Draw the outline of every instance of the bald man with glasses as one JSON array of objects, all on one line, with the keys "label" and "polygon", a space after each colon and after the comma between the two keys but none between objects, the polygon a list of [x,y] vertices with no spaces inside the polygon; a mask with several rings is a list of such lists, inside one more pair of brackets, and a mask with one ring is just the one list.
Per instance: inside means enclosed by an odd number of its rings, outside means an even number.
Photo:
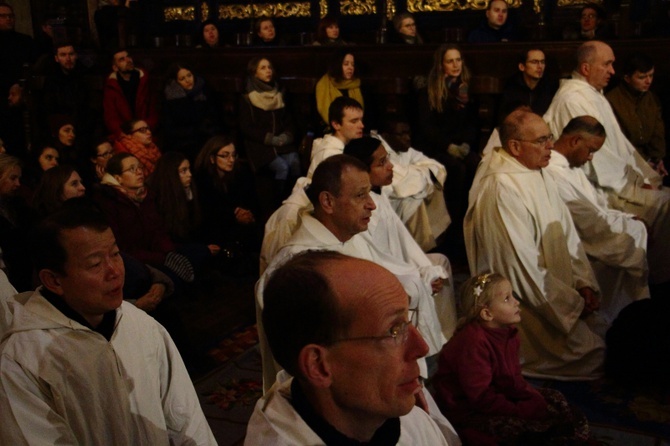
[{"label": "bald man with glasses", "polygon": [[275,271],[267,283],[262,319],[272,352],[284,370],[273,387],[257,404],[248,426],[246,445],[332,444],[437,445],[460,444],[457,438],[449,444],[426,411],[416,406],[423,396],[418,360],[428,354],[428,347],[416,327],[417,310],[409,307],[410,299],[397,278],[387,270],[371,262],[330,251],[308,251],[297,255]]}]

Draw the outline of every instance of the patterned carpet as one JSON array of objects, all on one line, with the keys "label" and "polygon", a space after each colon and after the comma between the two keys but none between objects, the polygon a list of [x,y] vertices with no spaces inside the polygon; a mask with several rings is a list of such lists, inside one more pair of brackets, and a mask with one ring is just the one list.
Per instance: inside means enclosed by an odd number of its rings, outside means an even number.
[{"label": "patterned carpet", "polygon": [[219,445],[223,446],[242,445],[245,436],[246,427],[256,401],[262,396],[261,359],[257,347],[258,337],[255,325],[237,330],[208,352],[209,356],[220,364],[215,370],[194,383],[204,411]]}]

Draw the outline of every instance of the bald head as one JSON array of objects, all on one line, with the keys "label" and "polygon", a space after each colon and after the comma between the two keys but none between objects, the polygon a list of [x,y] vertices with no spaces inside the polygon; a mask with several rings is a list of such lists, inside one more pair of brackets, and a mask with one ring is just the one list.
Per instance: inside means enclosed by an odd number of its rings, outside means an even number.
[{"label": "bald head", "polygon": [[531,170],[538,170],[547,166],[551,155],[551,150],[553,146],[553,136],[546,122],[537,114],[523,110],[516,110],[508,115],[503,122],[500,128],[501,141],[504,149],[521,164]]},{"label": "bald head", "polygon": [[615,59],[613,51],[611,47],[603,42],[599,41],[590,41],[581,45],[576,52],[577,66],[576,71],[585,78],[589,84],[598,90],[601,90],[607,86],[611,77],[614,73],[613,63]]}]

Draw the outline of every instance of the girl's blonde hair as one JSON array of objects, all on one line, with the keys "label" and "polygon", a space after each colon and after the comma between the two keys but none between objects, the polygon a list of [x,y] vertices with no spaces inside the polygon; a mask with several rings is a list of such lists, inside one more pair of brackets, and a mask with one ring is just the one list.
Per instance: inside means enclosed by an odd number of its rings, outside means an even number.
[{"label": "girl's blonde hair", "polygon": [[497,284],[508,280],[499,273],[485,273],[472,277],[464,282],[460,288],[459,313],[460,317],[457,324],[457,331],[471,322],[479,319],[481,310],[485,307],[490,304],[494,296],[494,289]]}]

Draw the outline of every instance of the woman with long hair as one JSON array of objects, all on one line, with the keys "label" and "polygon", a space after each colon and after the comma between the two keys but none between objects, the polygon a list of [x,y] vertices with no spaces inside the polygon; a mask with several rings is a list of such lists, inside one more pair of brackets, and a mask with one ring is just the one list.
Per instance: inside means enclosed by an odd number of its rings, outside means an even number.
[{"label": "woman with long hair", "polygon": [[478,107],[470,94],[471,74],[463,59],[459,47],[451,45],[442,45],[435,51],[432,66],[428,76],[427,87],[419,91],[418,100],[418,124],[417,147],[427,155],[438,160],[445,165],[448,173],[445,188],[445,197],[448,209],[455,223],[454,228],[458,230],[467,209],[467,195],[480,159],[478,152],[478,138],[479,134]]},{"label": "woman with long hair", "polygon": [[258,201],[252,172],[237,158],[237,153],[231,137],[224,135],[217,135],[208,140],[197,157],[195,165],[195,174],[202,213],[202,237],[215,242],[229,251],[228,256],[236,251],[257,252],[260,246],[261,226],[258,222]]},{"label": "woman with long hair", "polygon": [[350,50],[342,49],[335,52],[331,59],[331,61],[328,71],[318,82],[316,86],[316,97],[317,109],[324,123],[329,124],[328,117],[328,110],[334,99],[341,96],[345,96],[356,100],[364,107],[364,102],[361,90],[361,82],[360,78],[356,76],[355,67],[355,59],[353,54]]},{"label": "woman with long hair", "polygon": [[255,173],[267,168],[272,172],[275,184],[277,206],[288,193],[293,182],[289,179],[297,179],[300,175],[300,162],[295,141],[295,135],[292,117],[285,104],[283,92],[278,85],[272,63],[266,57],[255,57],[249,61],[247,68],[246,93],[241,98],[239,122],[248,158]]},{"label": "woman with long hair", "polygon": [[167,74],[167,79],[164,91],[164,104],[162,112],[165,133],[164,144],[166,151],[180,151],[186,154],[190,161],[194,161],[200,148],[209,137],[219,133],[223,130],[215,94],[207,85],[204,79],[196,74],[190,67],[184,64],[179,63],[170,65]]},{"label": "woman with long hair", "polygon": [[45,171],[35,190],[33,198],[33,208],[37,210],[43,217],[60,208],[63,202],[71,198],[82,197],[85,193],[86,189],[80,176],[73,166],[69,165],[60,165]]}]

